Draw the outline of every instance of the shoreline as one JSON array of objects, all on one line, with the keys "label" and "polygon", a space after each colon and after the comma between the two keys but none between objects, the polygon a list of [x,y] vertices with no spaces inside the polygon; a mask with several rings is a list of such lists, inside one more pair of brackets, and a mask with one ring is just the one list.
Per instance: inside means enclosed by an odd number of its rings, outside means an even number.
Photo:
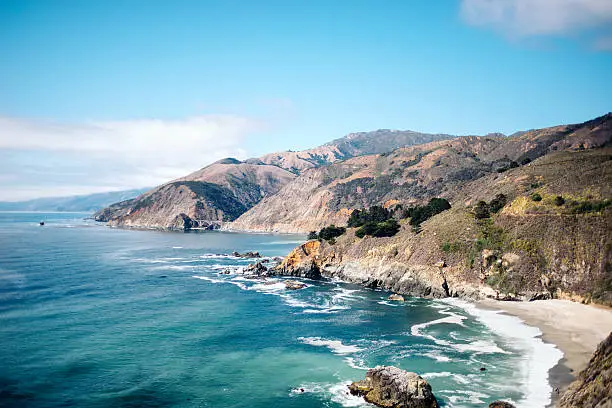
[{"label": "shoreline", "polygon": [[474,302],[478,309],[493,311],[520,319],[525,325],[537,328],[541,333],[538,337],[546,344],[553,345],[562,352],[562,356],[555,365],[548,370],[548,381],[552,389],[550,407],[554,407],[569,385],[586,366],[599,343],[607,337],[612,329],[612,309],[582,304],[566,300],[555,299],[526,302],[501,301],[487,299]]}]

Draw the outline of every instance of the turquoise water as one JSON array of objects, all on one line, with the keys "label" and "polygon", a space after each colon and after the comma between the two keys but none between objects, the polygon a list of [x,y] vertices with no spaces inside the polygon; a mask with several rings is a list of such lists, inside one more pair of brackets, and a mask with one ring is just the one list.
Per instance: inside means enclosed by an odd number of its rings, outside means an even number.
[{"label": "turquoise water", "polygon": [[[226,265],[247,265],[250,261],[222,255],[235,251],[257,250],[266,256],[284,255],[305,237],[301,236],[241,234],[221,232],[173,233],[111,229],[82,219],[85,214],[0,213],[0,407],[333,407],[365,405],[360,399],[347,395],[345,384],[364,377],[366,368],[388,363],[422,374],[429,380],[442,406],[479,407],[497,398],[527,401],[526,390],[530,368],[526,367],[529,349],[492,332],[484,320],[451,303],[417,299],[398,304],[386,302],[387,293],[336,282],[306,281],[307,289],[287,292],[280,283],[266,285],[234,275],[218,275]],[[47,224],[41,228],[37,222],[43,218]]]}]

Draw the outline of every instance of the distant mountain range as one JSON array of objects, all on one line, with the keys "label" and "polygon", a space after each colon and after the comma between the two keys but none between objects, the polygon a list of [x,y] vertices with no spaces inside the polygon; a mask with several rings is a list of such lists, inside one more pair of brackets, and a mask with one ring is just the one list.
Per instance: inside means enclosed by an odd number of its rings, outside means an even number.
[{"label": "distant mountain range", "polygon": [[354,133],[315,148],[297,152],[289,151],[272,153],[242,161],[231,158],[220,160],[189,175],[162,185],[132,200],[117,203],[97,213],[94,217],[99,221],[109,221],[112,225],[125,227],[170,229],[215,228],[226,222],[234,220],[265,198],[272,196],[297,177],[303,175],[307,178],[309,170],[329,165],[358,156],[389,152],[395,149],[439,140],[450,139],[457,136],[442,134],[432,134],[384,129],[371,132]]},{"label": "distant mountain range", "polygon": [[73,196],[42,198],[16,202],[0,202],[0,211],[49,211],[82,212],[95,212],[116,202],[131,199],[150,189],[148,188],[142,188],[129,190]]}]

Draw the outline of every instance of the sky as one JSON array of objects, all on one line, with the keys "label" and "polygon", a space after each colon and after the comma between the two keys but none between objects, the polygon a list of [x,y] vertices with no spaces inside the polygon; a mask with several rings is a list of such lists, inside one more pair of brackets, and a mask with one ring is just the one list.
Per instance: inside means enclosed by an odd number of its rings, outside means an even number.
[{"label": "sky", "polygon": [[396,0],[274,1],[38,0],[0,0],[0,200],[8,201],[99,192],[156,185],[198,169],[218,159],[230,156],[244,159],[275,151],[308,149],[353,132],[386,128],[464,135],[514,131],[585,121],[612,111],[612,0]]}]

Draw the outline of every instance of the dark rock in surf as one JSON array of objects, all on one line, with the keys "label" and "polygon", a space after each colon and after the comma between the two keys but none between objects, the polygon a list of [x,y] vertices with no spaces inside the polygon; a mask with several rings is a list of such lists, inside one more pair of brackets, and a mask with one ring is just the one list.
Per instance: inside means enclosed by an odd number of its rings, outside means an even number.
[{"label": "dark rock in surf", "polygon": [[489,403],[489,408],[515,408],[515,406],[507,402],[503,401],[495,401],[490,404]]}]

